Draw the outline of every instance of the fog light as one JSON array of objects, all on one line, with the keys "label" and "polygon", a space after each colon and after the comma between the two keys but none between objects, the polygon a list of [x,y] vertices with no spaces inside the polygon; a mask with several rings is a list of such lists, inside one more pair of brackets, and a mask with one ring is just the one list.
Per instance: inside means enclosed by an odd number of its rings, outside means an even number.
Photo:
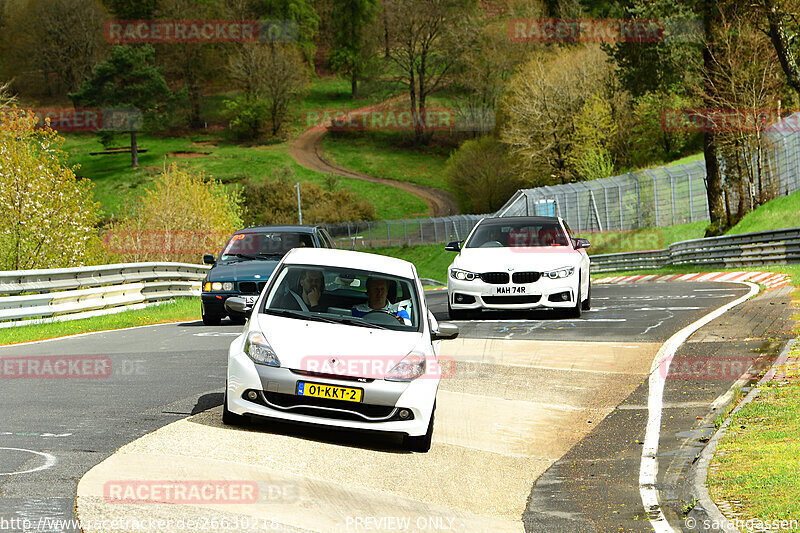
[{"label": "fog light", "polygon": [[570,299],[570,294],[566,292],[562,294],[562,300],[565,301],[569,301]]},{"label": "fog light", "polygon": [[464,298],[463,297],[461,294],[456,294],[455,297],[455,301],[459,303],[462,303]]},{"label": "fog light", "polygon": [[258,396],[257,392],[252,390],[247,393],[248,400],[254,401],[257,400]]},{"label": "fog light", "polygon": [[408,418],[410,413],[409,412],[407,409],[401,409],[399,412],[399,417],[404,420]]}]

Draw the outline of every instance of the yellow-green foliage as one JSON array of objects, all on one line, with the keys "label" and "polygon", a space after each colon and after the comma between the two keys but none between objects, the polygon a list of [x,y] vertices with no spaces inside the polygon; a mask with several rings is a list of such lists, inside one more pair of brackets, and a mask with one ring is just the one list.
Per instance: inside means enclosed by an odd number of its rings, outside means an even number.
[{"label": "yellow-green foliage", "polygon": [[129,217],[109,230],[104,237],[107,248],[123,261],[175,261],[198,262],[203,252],[217,252],[233,232],[243,226],[239,195],[237,191],[228,188],[213,180],[208,180],[203,173],[192,173],[173,164],[162,171],[151,186],[140,198]]},{"label": "yellow-green foliage", "polygon": [[64,140],[48,127],[37,127],[38,120],[34,115],[12,107],[0,111],[0,270],[6,270],[79,266],[92,261],[100,244],[94,232],[99,206],[93,199],[91,181],[77,180],[72,168],[65,165],[66,155],[61,149]]}]

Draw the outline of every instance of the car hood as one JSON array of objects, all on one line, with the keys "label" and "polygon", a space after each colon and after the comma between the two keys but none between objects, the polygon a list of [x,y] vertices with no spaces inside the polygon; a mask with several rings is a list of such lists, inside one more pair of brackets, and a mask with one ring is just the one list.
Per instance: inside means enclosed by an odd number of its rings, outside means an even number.
[{"label": "car hood", "polygon": [[461,250],[451,266],[474,272],[486,272],[507,271],[511,268],[515,271],[536,271],[541,272],[567,266],[578,266],[581,260],[582,254],[571,247],[527,247],[501,248],[468,248]]},{"label": "car hood", "polygon": [[239,261],[220,263],[216,263],[209,271],[207,275],[207,281],[251,281],[253,280],[266,281],[277,266],[279,260],[267,259],[263,260]]},{"label": "car hood", "polygon": [[[332,357],[346,360],[350,357],[359,362],[366,360],[385,361],[399,361],[413,350],[417,350],[428,355],[432,354],[430,342],[425,343],[424,332],[398,331],[327,323],[260,314],[257,319],[257,324],[281,362],[281,366],[296,369],[314,370],[320,368],[312,366]],[[352,372],[343,371],[344,374],[360,377]]]}]

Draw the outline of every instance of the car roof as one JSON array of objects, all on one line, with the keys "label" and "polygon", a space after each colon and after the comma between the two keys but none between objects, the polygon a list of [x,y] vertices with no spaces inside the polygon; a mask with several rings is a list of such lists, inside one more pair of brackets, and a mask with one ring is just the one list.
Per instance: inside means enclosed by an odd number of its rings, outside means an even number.
[{"label": "car roof", "polygon": [[320,248],[294,248],[283,257],[284,264],[302,264],[340,267],[374,271],[406,278],[414,278],[414,268],[411,262],[395,258],[369,253],[344,250]]},{"label": "car roof", "polygon": [[485,218],[480,221],[482,225],[493,225],[523,223],[539,224],[544,223],[559,223],[560,217],[542,216],[511,216],[509,217],[493,217]]},{"label": "car roof", "polygon": [[318,226],[302,225],[270,225],[268,226],[254,226],[238,230],[233,234],[252,233],[258,233],[267,231],[272,232],[289,232],[312,233],[319,228]]}]

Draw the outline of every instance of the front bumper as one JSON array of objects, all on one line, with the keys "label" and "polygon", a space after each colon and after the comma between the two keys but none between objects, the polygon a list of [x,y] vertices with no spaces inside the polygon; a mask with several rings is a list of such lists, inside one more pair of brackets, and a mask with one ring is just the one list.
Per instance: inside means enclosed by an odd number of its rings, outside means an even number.
[{"label": "front bumper", "polygon": [[[232,343],[229,351],[227,384],[228,409],[235,414],[256,416],[297,422],[346,428],[403,433],[412,436],[425,435],[430,419],[439,382],[437,378],[423,377],[410,382],[392,382],[378,379],[365,382],[347,379],[331,379],[315,375],[304,375],[287,368],[255,364],[243,351],[244,336],[240,336]],[[298,381],[359,388],[364,390],[362,402],[327,401],[322,403],[310,398],[306,404],[303,397],[295,395]],[[412,413],[408,420],[400,420],[399,409],[406,409]],[[259,397],[252,401],[243,397],[248,391],[256,391]]]},{"label": "front bumper", "polygon": [[[459,310],[493,309],[500,310],[508,310],[546,308],[571,308],[575,306],[578,292],[578,277],[577,273],[567,278],[554,279],[542,278],[532,283],[512,283],[499,285],[487,283],[479,279],[471,281],[448,279],[448,300],[452,309]],[[498,293],[498,287],[511,292]]]}]

